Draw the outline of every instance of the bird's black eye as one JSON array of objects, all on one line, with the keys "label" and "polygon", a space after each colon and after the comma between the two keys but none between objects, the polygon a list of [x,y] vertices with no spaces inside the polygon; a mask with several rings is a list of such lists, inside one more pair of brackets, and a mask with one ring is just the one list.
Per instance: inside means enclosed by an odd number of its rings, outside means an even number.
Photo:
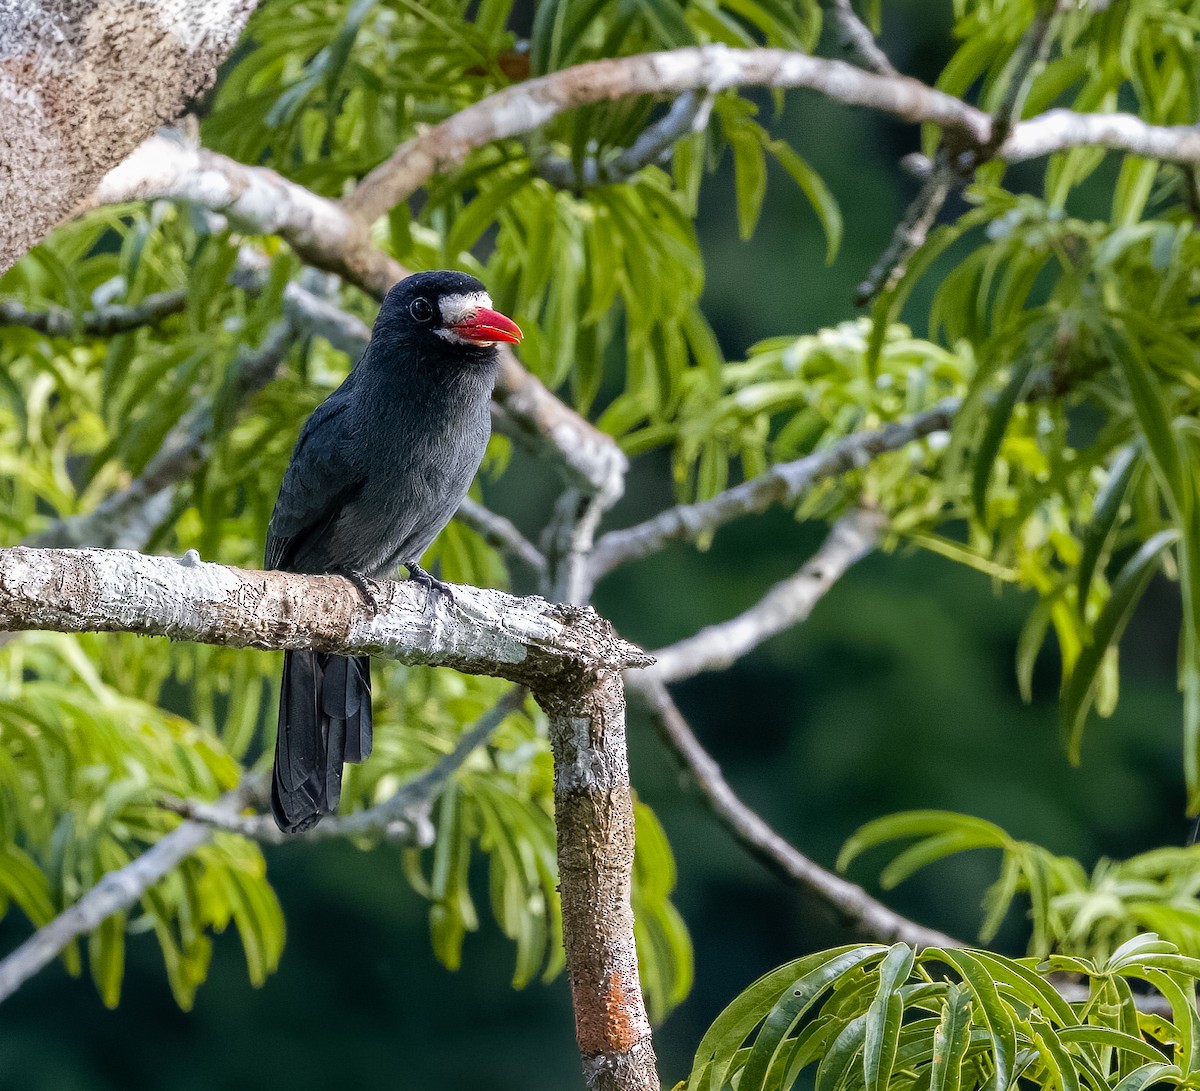
[{"label": "bird's black eye", "polygon": [[410,315],[416,320],[420,322],[427,322],[433,318],[433,308],[427,299],[423,298],[417,298],[410,305]]}]

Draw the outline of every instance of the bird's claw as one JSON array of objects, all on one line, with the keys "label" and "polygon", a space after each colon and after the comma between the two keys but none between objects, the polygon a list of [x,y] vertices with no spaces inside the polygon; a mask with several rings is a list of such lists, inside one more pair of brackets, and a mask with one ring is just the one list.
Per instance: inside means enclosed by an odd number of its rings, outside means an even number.
[{"label": "bird's claw", "polygon": [[379,605],[377,594],[377,586],[374,581],[359,572],[349,569],[337,569],[334,573],[348,580],[358,592],[364,603],[370,610],[373,616],[378,613]]},{"label": "bird's claw", "polygon": [[404,562],[404,566],[408,571],[410,581],[415,582],[424,587],[429,592],[431,605],[433,593],[443,594],[450,603],[454,604],[453,590],[451,585],[433,576],[415,562]]}]

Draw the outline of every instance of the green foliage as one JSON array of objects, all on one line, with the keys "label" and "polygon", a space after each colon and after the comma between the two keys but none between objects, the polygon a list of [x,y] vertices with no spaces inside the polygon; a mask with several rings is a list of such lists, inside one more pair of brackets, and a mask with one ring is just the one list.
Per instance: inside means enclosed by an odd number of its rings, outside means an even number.
[{"label": "green foliage", "polygon": [[[0,677],[0,910],[13,903],[38,927],[109,873],[131,862],[179,822],[157,804],[164,794],[206,799],[236,783],[239,768],[214,737],[154,705],[125,695],[104,682],[78,639],[49,636],[27,636],[10,647]],[[172,992],[186,1009],[207,972],[213,931],[222,932],[232,921],[241,939],[251,982],[259,985],[279,962],[284,932],[281,908],[265,878],[265,864],[257,847],[239,838],[221,835],[146,892],[128,926],[131,931],[153,931],[159,942]],[[123,970],[126,920],[112,918],[88,939],[88,961],[97,990],[110,1008],[119,1000]],[[80,953],[74,944],[63,952],[68,970],[80,972]]]},{"label": "green foliage", "polygon": [[[691,1091],[786,1091],[807,1071],[815,1069],[815,1087],[865,1091],[929,1087],[936,1091],[1023,1086],[1075,1091],[1082,1087],[1134,1091],[1152,1083],[1193,1084],[1200,1066],[1194,993],[1200,962],[1152,933],[1141,933],[1104,958],[1009,959],[983,950],[928,948],[916,953],[906,944],[850,946],[807,956],[773,970],[749,987],[722,1012],[699,1045],[686,1087]],[[1164,1001],[1170,1017],[1142,1014],[1137,1000],[1146,984]],[[1055,989],[1055,976],[1065,971],[1083,985],[1083,998],[1069,1003]]]},{"label": "green foliage", "polygon": [[997,848],[1001,853],[1000,876],[985,896],[980,939],[988,943],[996,934],[1019,895],[1027,896],[1032,929],[1028,950],[1040,958],[1056,952],[1103,961],[1142,931],[1153,930],[1188,956],[1200,959],[1200,846],[1157,848],[1124,861],[1100,860],[1089,875],[1076,859],[1054,855],[1044,847],[1016,840],[994,824],[973,817],[942,811],[913,811],[891,815],[866,824],[845,843],[837,864],[843,870],[867,850],[899,841],[913,841],[894,856],[881,873],[881,883],[888,889],[935,862],[964,851]]},{"label": "green foliage", "polygon": [[[921,547],[1038,595],[1017,650],[1017,676],[1028,695],[1036,659],[1052,633],[1061,665],[1061,736],[1077,761],[1089,712],[1110,713],[1119,697],[1119,637],[1153,578],[1177,580],[1183,609],[1179,665],[1189,809],[1200,809],[1200,408],[1196,345],[1200,241],[1179,168],[1130,156],[1115,167],[1101,212],[1087,203],[1108,161],[1100,148],[1053,156],[1040,179],[1007,187],[1003,163],[983,164],[957,220],[936,227],[868,317],[797,336],[784,332],[729,363],[699,304],[706,276],[695,228],[702,186],[726,163],[734,182],[721,198],[744,240],[755,238],[774,163],[808,207],[833,261],[844,233],[838,201],[799,149],[780,138],[760,96],[724,90],[667,154],[616,179],[609,170],[670,105],[651,96],[602,102],[564,114],[531,133],[477,149],[374,225],[376,242],[413,269],[451,265],[476,271],[526,331],[522,362],[634,455],[669,457],[677,496],[689,501],[957,398],[954,432],[896,450],[810,490],[795,513],[813,520],[866,504],[887,516],[888,544]],[[888,883],[955,851],[992,846],[1004,854],[983,927],[989,938],[1019,893],[1031,898],[1035,953],[1056,952],[1093,983],[1093,1003],[1065,1006],[1031,964],[975,953],[848,948],[791,964],[755,985],[720,1018],[698,1055],[694,1086],[784,1087],[813,1062],[821,1088],[1008,1086],[1017,1078],[1070,1091],[1080,1082],[1135,1091],[1152,1082],[1193,1082],[1196,1029],[1175,1002],[1200,952],[1192,850],[1161,850],[1092,871],[977,820],[927,813],[883,819],[861,831],[844,856],[903,836],[918,839],[884,871]],[[96,211],[63,227],[4,277],[0,291],[30,308],[135,303],[164,288],[188,290],[184,312],[111,338],[53,338],[11,327],[0,341],[0,541],[16,544],[61,517],[90,511],[144,470],[175,428],[214,431],[212,454],[147,517],[134,546],[255,565],[275,490],[303,417],[344,377],[350,361],[317,337],[293,345],[274,380],[249,400],[237,397],[236,366],[274,330],[299,262],[280,242],[237,235],[217,216],[158,202]],[[709,42],[814,51],[822,40],[823,5],[810,0],[539,0],[526,28],[512,0],[268,0],[201,107],[204,145],[337,198],[408,139],[495,91],[586,61]],[[20,638],[0,652],[0,902],[40,924],[173,828],[161,794],[213,799],[267,752],[276,656],[117,637]],[[1034,0],[953,0],[955,50],[937,83],[991,111],[1130,110],[1157,124],[1196,124],[1200,17],[1184,0],[1053,6]],[[405,875],[430,905],[431,944],[446,966],[459,966],[482,899],[514,948],[516,986],[561,969],[549,759],[541,720],[525,711],[512,714],[434,803],[434,844],[404,853]],[[257,848],[222,835],[151,890],[130,919],[110,919],[88,939],[88,966],[106,1004],[118,1000],[127,932],[155,932],[176,997],[187,1006],[207,969],[212,932],[235,925],[256,984],[278,962],[283,927]],[[380,669],[377,748],[369,764],[347,770],[345,806],[370,807],[434,764],[498,696],[497,683],[389,666]],[[671,903],[674,859],[653,813],[639,803],[635,895],[639,951],[651,1014],[660,1019],[687,994],[693,969],[686,931]],[[505,561],[473,532],[452,524],[429,554],[448,579],[505,587]],[[1127,978],[1141,976],[1172,1002],[1176,1025],[1133,1014]],[[270,261],[266,285],[249,292],[230,280],[240,246],[252,245]],[[354,287],[316,285],[334,304],[369,321],[374,306]],[[1046,17],[1046,63],[1030,65],[1031,29]],[[495,439],[483,474],[505,474],[509,442]],[[1183,951],[1133,941],[1150,928]],[[882,4],[860,5],[878,25]]]}]

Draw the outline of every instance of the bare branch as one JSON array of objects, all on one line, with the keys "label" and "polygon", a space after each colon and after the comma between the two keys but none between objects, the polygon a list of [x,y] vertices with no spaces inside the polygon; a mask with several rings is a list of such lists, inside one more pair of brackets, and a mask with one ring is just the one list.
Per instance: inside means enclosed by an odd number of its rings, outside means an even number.
[{"label": "bare branch", "polygon": [[929,435],[948,430],[960,400],[951,398],[902,422],[892,423],[878,430],[851,434],[825,448],[795,461],[775,465],[762,474],[722,492],[708,500],[676,506],[636,526],[606,533],[597,542],[590,561],[591,578],[596,581],[619,565],[648,556],[674,540],[696,538],[742,516],[764,510],[775,503],[792,504],[817,482],[862,467],[883,453],[894,451]]},{"label": "bare branch", "polygon": [[620,497],[618,491],[604,491],[588,494],[569,488],[560,497],[553,517],[544,534],[548,565],[545,593],[554,600],[578,603],[589,602],[594,585],[589,572],[589,562],[595,541],[595,533],[604,514]]},{"label": "bare branch", "polygon": [[586,158],[579,170],[569,157],[557,155],[545,155],[536,160],[535,169],[538,176],[560,188],[577,190],[593,186],[627,181],[648,165],[657,164],[669,159],[674,143],[689,132],[700,132],[707,126],[713,98],[696,91],[689,91],[679,97],[663,117],[645,129],[631,146],[608,159]]},{"label": "bare branch", "polygon": [[712,812],[741,844],[776,875],[810,893],[836,913],[839,922],[867,938],[888,942],[903,941],[917,948],[964,946],[960,941],[903,917],[870,896],[865,890],[823,869],[791,845],[742,802],[726,782],[716,761],[701,746],[663,683],[639,673],[627,674],[627,684],[647,699],[664,742],[695,781]]},{"label": "bare branch", "polygon": [[507,678],[536,690],[590,676],[594,671],[646,665],[647,655],[621,638],[590,608],[552,605],[539,598],[520,599],[497,591],[455,586],[452,599],[410,582],[378,582],[374,606],[365,603],[349,581],[337,576],[311,576],[273,571],[255,572],[204,562],[191,550],[180,560],[112,550],[40,550],[17,547],[0,551],[0,630],[43,629],[62,632],[121,631],[228,646],[279,649],[310,647],[342,654],[365,654]]},{"label": "bare branch", "polygon": [[900,75],[878,44],[870,30],[855,12],[850,0],[826,0],[824,6],[830,12],[845,46],[855,55],[862,66],[881,75],[894,76]]},{"label": "bare branch", "polygon": [[[120,869],[107,873],[73,905],[43,927],[0,962],[0,1002],[8,998],[26,981],[48,964],[72,941],[95,930],[109,917],[132,906],[156,883],[213,838],[213,829],[194,822],[184,822],[142,854]],[[225,795],[213,808],[219,813],[233,814],[244,805],[253,790],[250,781]]]},{"label": "bare branch", "polygon": [[318,825],[298,834],[286,834],[280,831],[270,815],[231,813],[227,807],[194,800],[165,799],[160,802],[163,807],[189,820],[260,841],[276,844],[354,838],[425,847],[433,843],[435,834],[429,818],[430,809],[446,783],[471,755],[500,725],[507,716],[521,706],[527,694],[525,689],[517,687],[506,694],[472,727],[460,736],[453,749],[427,770],[403,785],[385,801],[353,814],[328,817]]},{"label": "bare branch", "polygon": [[841,62],[778,49],[733,49],[720,44],[702,46],[590,62],[517,84],[483,99],[401,145],[388,160],[373,170],[343,202],[348,211],[370,223],[413,193],[434,176],[459,166],[474,147],[528,133],[560,114],[583,105],[637,95],[678,95],[690,90],[713,94],[739,85],[813,89],[849,105],[866,106],[914,122],[932,122],[965,135],[973,143],[984,143],[992,132],[988,114],[906,76],[881,76]]},{"label": "bare branch", "polygon": [[870,302],[877,294],[891,290],[903,277],[910,259],[925,242],[929,232],[950,193],[965,180],[966,175],[954,164],[948,150],[942,149],[936,156],[920,189],[897,226],[887,247],[855,292],[855,303],[861,306]]},{"label": "bare branch", "polygon": [[1010,163],[1021,162],[1077,147],[1094,146],[1177,163],[1200,163],[1200,128],[1188,125],[1170,126],[1151,125],[1135,115],[1124,113],[1083,114],[1064,109],[1055,109],[1018,123],[996,153],[996,157]]},{"label": "bare branch", "polygon": [[540,577],[545,573],[547,566],[546,558],[520,531],[511,521],[468,497],[464,499],[457,512],[455,518],[478,533],[488,544],[502,552],[518,559]]},{"label": "bare branch", "polygon": [[[590,608],[562,606],[469,587],[453,587],[452,598],[408,582],[375,584],[372,604],[363,602],[357,589],[343,577],[250,572],[204,563],[191,552],[180,561],[120,551],[16,550],[0,550],[0,627],[67,631],[124,631],[233,646],[282,649],[308,647],[345,654],[367,654],[506,678],[529,687],[549,716],[551,745],[555,758],[555,804],[565,949],[588,1087],[603,1091],[656,1091],[655,1058],[639,982],[630,898],[633,851],[633,815],[625,744],[622,669],[648,664],[648,656],[616,635]],[[372,819],[351,815],[340,821],[342,834]],[[210,837],[208,827],[185,822],[190,837]]]},{"label": "bare branch", "polygon": [[638,685],[643,687],[647,679],[667,683],[689,678],[704,672],[725,669],[764,641],[807,618],[815,605],[850,567],[876,546],[882,521],[878,514],[857,509],[838,520],[820,549],[792,576],[778,583],[752,607],[737,617],[708,627],[677,643],[652,653],[657,662],[639,673]]},{"label": "bare branch", "polygon": [[97,307],[78,316],[66,308],[54,306],[41,310],[31,310],[11,299],[0,300],[0,326],[23,326],[50,336],[68,338],[86,336],[103,337],[156,323],[186,308],[187,294],[181,290],[171,290],[149,295],[139,303],[131,305],[111,304]]}]

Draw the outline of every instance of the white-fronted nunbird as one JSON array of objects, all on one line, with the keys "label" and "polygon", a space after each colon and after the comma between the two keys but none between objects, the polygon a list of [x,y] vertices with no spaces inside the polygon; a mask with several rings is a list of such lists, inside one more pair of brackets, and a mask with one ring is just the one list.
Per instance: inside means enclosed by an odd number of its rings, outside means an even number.
[{"label": "white-fronted nunbird", "polygon": [[[438,583],[418,566],[422,555],[457,510],[481,462],[491,432],[490,399],[498,368],[498,342],[519,343],[523,335],[515,323],[495,310],[481,282],[454,270],[415,274],[391,287],[378,314],[367,348],[344,382],[309,416],[292,454],[267,531],[266,567],[290,572],[344,574],[370,598],[368,580],[389,576],[400,564],[432,590]],[[341,656],[305,649],[285,653],[271,799],[274,818],[284,832],[305,830],[338,807],[344,762],[365,760],[371,749],[372,719],[369,657]]]}]

